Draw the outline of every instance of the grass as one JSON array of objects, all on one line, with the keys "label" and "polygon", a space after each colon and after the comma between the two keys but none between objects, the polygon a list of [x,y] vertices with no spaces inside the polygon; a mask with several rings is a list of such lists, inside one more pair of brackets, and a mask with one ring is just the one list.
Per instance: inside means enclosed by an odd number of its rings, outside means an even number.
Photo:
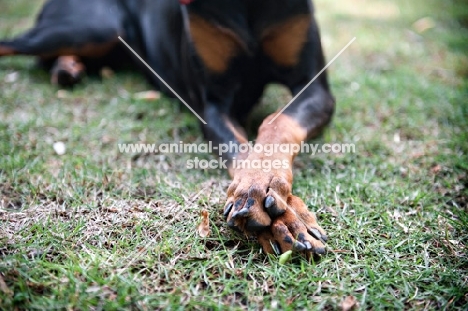
[{"label": "grass", "polygon": [[[409,1],[357,0],[344,3],[316,0],[316,6],[325,50],[329,60],[355,35],[358,39],[331,67],[329,74],[338,105],[333,124],[317,142],[354,142],[358,151],[354,154],[300,155],[295,172],[294,191],[317,213],[320,223],[329,233],[329,253],[318,262],[310,263],[296,255],[287,265],[280,265],[277,258],[265,256],[254,241],[246,241],[229,231],[220,214],[229,180],[225,172],[185,170],[185,163],[192,155],[165,154],[120,154],[116,144],[124,142],[201,142],[197,119],[172,101],[145,102],[133,99],[132,94],[149,88],[141,76],[133,73],[120,73],[106,79],[91,77],[81,86],[64,94],[48,84],[48,75],[35,69],[31,57],[3,58],[0,64],[0,310],[25,309],[257,309],[341,309],[345,297],[353,295],[362,309],[430,309],[465,310],[468,306],[468,196],[467,89],[468,59],[464,53],[468,47],[467,6],[460,1],[424,0]],[[0,37],[10,36],[30,26],[40,3],[7,0],[0,4]],[[200,238],[196,231],[202,208],[210,212],[211,236]],[[270,88],[264,99],[265,110],[283,103],[278,88]],[[61,157],[54,152],[53,142],[65,142],[68,151]]]}]

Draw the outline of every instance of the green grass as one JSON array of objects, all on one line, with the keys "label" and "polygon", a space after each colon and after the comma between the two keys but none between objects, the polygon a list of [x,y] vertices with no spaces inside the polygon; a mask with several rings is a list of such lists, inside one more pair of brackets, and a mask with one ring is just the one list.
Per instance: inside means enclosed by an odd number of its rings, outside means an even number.
[{"label": "green grass", "polygon": [[[315,2],[328,60],[332,57],[355,35],[358,40],[330,67],[329,74],[338,106],[334,122],[317,142],[355,142],[356,154],[300,155],[295,172],[294,191],[315,211],[330,237],[328,246],[331,251],[318,262],[310,263],[296,255],[287,265],[279,265],[277,258],[265,256],[255,242],[244,240],[230,231],[220,215],[229,181],[226,172],[185,170],[185,163],[192,155],[132,155],[118,153],[117,144],[123,142],[201,142],[197,119],[167,98],[154,103],[134,100],[132,94],[150,88],[139,74],[120,73],[108,79],[90,78],[63,98],[58,98],[57,89],[49,85],[47,75],[35,69],[31,57],[3,58],[0,64],[0,309],[143,309],[339,309],[345,296],[355,296],[361,309],[464,310],[468,309],[468,182],[467,87],[468,59],[465,54],[468,47],[468,7],[460,1],[367,1],[338,2],[319,0]],[[40,4],[24,0],[8,1],[0,3],[0,37],[10,36],[30,26]],[[197,235],[201,209],[209,210],[212,234],[205,240]],[[263,99],[267,109],[281,105],[283,96],[273,87]],[[427,16],[434,26],[418,34],[413,23]],[[68,149],[64,156],[58,156],[51,145],[62,140]]]}]

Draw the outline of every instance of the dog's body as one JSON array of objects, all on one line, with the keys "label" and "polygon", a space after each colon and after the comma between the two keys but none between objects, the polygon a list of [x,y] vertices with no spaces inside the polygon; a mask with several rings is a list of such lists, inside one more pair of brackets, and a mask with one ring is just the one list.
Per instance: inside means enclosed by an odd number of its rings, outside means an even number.
[{"label": "dog's body", "polygon": [[[202,128],[206,138],[216,144],[235,142],[239,144],[248,142],[242,126],[247,116],[262,95],[265,86],[272,82],[282,83],[290,89],[293,95],[297,95],[323,67],[324,63],[318,30],[313,15],[313,8],[309,0],[184,0],[51,0],[44,6],[34,29],[11,41],[0,41],[0,56],[20,54],[38,56],[43,63],[52,67],[52,81],[57,84],[72,85],[78,82],[86,68],[108,65],[113,66],[128,62],[141,67],[118,39],[119,35],[141,55],[154,70],[208,123]],[[248,161],[278,160],[289,165],[275,168],[267,173],[258,169],[231,166],[229,172],[233,178],[224,212],[229,225],[249,235],[255,235],[266,252],[280,253],[292,249],[320,254],[324,252],[325,233],[317,224],[314,216],[300,199],[292,195],[292,164],[295,154],[277,152],[270,157],[262,152],[239,153],[231,152],[225,155],[230,162],[234,159]],[[256,144],[260,146],[271,144],[299,144],[304,140],[318,134],[331,118],[334,108],[334,101],[329,91],[325,72],[313,83],[280,115],[272,122],[275,115],[268,116],[259,128]],[[173,94],[154,75],[147,74],[154,87],[169,95]]]}]

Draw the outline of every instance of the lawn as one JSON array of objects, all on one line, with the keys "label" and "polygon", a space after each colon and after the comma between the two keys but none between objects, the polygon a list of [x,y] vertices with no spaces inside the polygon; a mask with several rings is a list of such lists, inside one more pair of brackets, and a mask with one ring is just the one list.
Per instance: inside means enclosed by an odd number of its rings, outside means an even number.
[{"label": "lawn", "polygon": [[[210,160],[209,155],[171,154],[120,154],[118,143],[141,143],[202,142],[197,118],[168,98],[150,102],[135,98],[134,94],[151,88],[140,75],[128,71],[103,78],[88,77],[83,85],[66,92],[50,85],[48,75],[34,68],[34,60],[28,57],[0,58],[0,309],[134,310],[175,309],[345,309],[354,303],[360,309],[468,310],[468,81],[468,6],[461,1],[443,0],[360,0],[338,1],[315,0],[326,58],[331,59],[354,36],[357,40],[329,68],[329,78],[338,105],[333,123],[315,143],[355,143],[356,153],[304,155],[298,156],[293,191],[307,203],[329,235],[328,253],[315,263],[296,255],[284,266],[274,257],[266,256],[254,241],[246,241],[228,229],[221,212],[230,180],[226,172],[215,170],[185,170],[187,160],[196,156]],[[0,7],[0,37],[10,37],[30,26],[42,1],[2,0]],[[270,87],[256,115],[283,105],[286,95],[277,87]],[[201,210],[209,211],[211,234],[204,239],[197,233]],[[60,155],[53,149],[57,142],[65,144],[66,152]]]}]

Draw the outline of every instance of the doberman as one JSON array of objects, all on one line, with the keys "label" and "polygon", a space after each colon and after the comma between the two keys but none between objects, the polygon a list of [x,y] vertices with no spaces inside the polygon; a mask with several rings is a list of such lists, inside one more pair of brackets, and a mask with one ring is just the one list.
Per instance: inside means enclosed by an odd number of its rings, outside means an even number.
[{"label": "doberman", "polygon": [[[249,113],[258,101],[268,83],[282,83],[294,94],[298,94],[325,65],[318,28],[313,13],[313,6],[310,0],[160,0],[156,1],[134,0],[49,0],[42,9],[34,28],[14,40],[0,41],[0,55],[34,55],[51,68],[52,82],[61,85],[72,85],[79,82],[85,70],[98,66],[122,64],[133,59],[118,39],[119,35],[142,56],[146,61],[207,123],[202,125],[205,138],[214,144],[248,144],[247,135],[242,127]],[[233,180],[227,191],[227,200],[223,213],[228,225],[250,237],[256,237],[266,253],[283,253],[291,249],[308,255],[324,253],[327,236],[303,201],[292,194],[292,162],[298,151],[269,153],[255,148],[246,152],[232,151],[224,155],[230,164],[229,173]],[[265,118],[259,128],[255,146],[302,144],[304,140],[316,136],[329,122],[334,111],[334,99],[329,90],[326,73],[322,73],[281,115],[273,114]],[[266,160],[284,164],[274,166],[269,172],[247,165],[232,165]],[[146,75],[156,89],[169,95],[173,93],[153,75]]]}]

